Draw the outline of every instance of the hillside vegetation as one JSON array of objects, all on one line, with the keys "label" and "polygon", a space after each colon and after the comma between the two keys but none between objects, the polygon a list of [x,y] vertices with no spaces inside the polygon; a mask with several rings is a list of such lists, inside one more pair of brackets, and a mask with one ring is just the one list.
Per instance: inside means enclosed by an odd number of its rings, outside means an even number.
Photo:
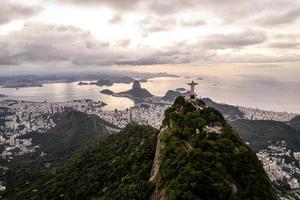
[{"label": "hillside vegetation", "polygon": [[103,139],[109,135],[109,132],[106,127],[111,127],[115,128],[115,126],[107,122],[95,115],[88,115],[88,114],[73,110],[67,110],[67,111],[54,115],[56,126],[45,133],[33,133],[25,135],[24,137],[28,137],[33,139],[33,143],[40,146],[38,153],[42,152],[45,153],[44,158],[54,163],[59,162],[63,162],[70,157],[90,143]]},{"label": "hillside vegetation", "polygon": [[300,133],[290,126],[283,122],[268,120],[251,120],[242,119],[231,122],[232,127],[238,132],[241,138],[245,141],[249,142],[252,149],[258,151],[262,149],[266,149],[268,145],[273,144],[279,141],[285,140],[287,143],[290,150],[296,151],[300,151]]},{"label": "hillside vegetation", "polygon": [[75,156],[66,164],[60,168],[55,168],[40,176],[32,183],[27,187],[19,188],[19,190],[8,190],[6,195],[8,199],[32,199],[36,200],[45,199],[91,199],[95,198],[102,199],[148,199],[151,193],[151,186],[148,182],[149,177],[155,150],[156,138],[157,130],[149,126],[142,126],[134,124],[130,124],[117,135],[112,135],[88,148],[79,154]]},{"label": "hillside vegetation", "polygon": [[159,154],[159,168],[152,179],[156,186],[153,199],[233,199],[277,199],[276,193],[254,152],[243,142],[227,123],[222,114],[213,108],[204,106],[204,102],[197,100],[188,102],[182,97],[178,97],[173,106],[166,111],[164,123],[159,136],[160,143],[161,142]]},{"label": "hillside vegetation", "polygon": [[45,176],[51,167],[61,165],[67,161],[70,157],[86,148],[89,145],[95,142],[103,139],[107,137],[109,133],[106,127],[111,127],[115,128],[114,126],[94,115],[90,115],[70,109],[62,113],[56,114],[54,117],[56,126],[45,133],[34,132],[20,137],[25,139],[26,137],[33,138],[33,144],[41,146],[34,154],[14,159],[10,164],[8,171],[3,174],[1,180],[6,180],[7,190],[8,193],[13,193],[17,191],[21,191],[27,188],[29,184]]},{"label": "hillside vegetation", "polygon": [[286,123],[289,125],[295,129],[295,130],[300,131],[300,115],[299,115],[295,117],[288,122]]},{"label": "hillside vegetation", "polygon": [[110,135],[87,148],[71,158],[65,165],[46,170],[37,168],[33,165],[26,166],[26,171],[35,170],[35,176],[31,176],[30,181],[25,182],[28,174],[18,175],[14,173],[22,170],[9,170],[5,175],[8,189],[3,196],[7,199],[28,199],[32,200],[49,199],[70,199],[74,200],[89,199],[97,200],[108,199],[124,199],[181,200],[210,199],[214,200],[235,199],[277,199],[277,194],[255,154],[239,137],[228,124],[221,113],[213,108],[206,107],[204,102],[200,100],[188,100],[182,97],[178,97],[170,108],[166,110],[163,123],[159,132],[150,126],[130,124],[118,134]]},{"label": "hillside vegetation", "polygon": [[231,121],[234,120],[242,118],[244,118],[244,113],[237,108],[237,107],[232,105],[224,104],[217,103],[208,98],[203,98],[202,100],[204,101],[207,106],[212,107],[218,110],[219,111]]}]

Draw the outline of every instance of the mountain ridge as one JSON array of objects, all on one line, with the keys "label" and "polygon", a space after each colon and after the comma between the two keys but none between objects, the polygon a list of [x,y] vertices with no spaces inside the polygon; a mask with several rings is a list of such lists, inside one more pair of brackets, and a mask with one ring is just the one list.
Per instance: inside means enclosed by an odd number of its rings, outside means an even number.
[{"label": "mountain ridge", "polygon": [[276,193],[254,152],[243,142],[239,138],[237,134],[233,131],[220,112],[212,108],[206,106],[202,100],[189,100],[183,97],[178,97],[170,108],[165,112],[165,118],[158,137],[158,144],[150,178],[149,181],[155,184],[155,189],[151,197],[152,200],[167,199],[246,199],[244,198],[256,199],[260,198],[267,199],[277,199]]},{"label": "mountain ridge", "polygon": [[159,131],[150,126],[141,125],[130,123],[118,134],[110,135],[75,155],[61,167],[52,168],[38,175],[28,186],[21,185],[13,191],[8,190],[7,199],[78,199],[149,199],[153,200],[170,199],[180,199],[184,200],[201,199],[277,199],[277,195],[255,154],[239,137],[231,128],[221,113],[213,108],[209,107],[200,99],[190,100],[186,97],[178,97],[170,108],[165,111],[165,118]]},{"label": "mountain ridge", "polygon": [[282,141],[283,140],[287,142],[289,148],[296,151],[300,151],[300,132],[295,129],[287,123],[278,121],[268,120],[255,120],[243,119],[240,119],[230,122],[231,126],[238,132],[241,138],[245,141],[250,143],[251,148],[255,151],[259,151],[259,150],[267,148],[267,146],[273,144],[278,141]]},{"label": "mountain ridge", "polygon": [[293,118],[289,121],[288,120],[287,124],[296,130],[300,132],[300,115],[297,116]]}]

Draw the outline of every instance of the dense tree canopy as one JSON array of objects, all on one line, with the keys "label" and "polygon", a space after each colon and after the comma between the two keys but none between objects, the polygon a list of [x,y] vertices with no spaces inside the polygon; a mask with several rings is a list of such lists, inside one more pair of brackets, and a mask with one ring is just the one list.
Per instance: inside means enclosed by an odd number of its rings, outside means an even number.
[{"label": "dense tree canopy", "polygon": [[[180,96],[175,102],[173,106],[166,111],[166,116],[164,124],[169,127],[167,131],[162,137],[163,146],[160,158],[161,164],[157,180],[157,184],[156,193],[164,195],[166,199],[260,199],[277,199],[276,194],[268,178],[254,152],[246,145],[242,142],[238,136],[227,123],[221,113],[212,108],[203,106],[203,102],[199,101],[195,101],[190,103]],[[221,134],[217,131],[206,131],[206,127],[221,127]],[[195,109],[199,106],[201,108]]]},{"label": "dense tree canopy", "polygon": [[[43,199],[90,199],[94,198],[105,199],[148,199],[151,193],[152,187],[148,182],[155,150],[157,130],[149,126],[142,126],[135,124],[130,124],[118,134],[109,136],[104,140],[87,148],[81,153],[75,156],[66,164],[63,167],[55,168],[45,172],[35,180],[27,186],[19,188],[19,190],[8,190],[6,195],[8,199],[34,199],[38,200]],[[39,170],[30,165],[25,167],[28,170]],[[19,175],[26,175],[20,171]]]},{"label": "dense tree canopy", "polygon": [[[118,134],[111,135],[86,148],[78,154],[74,156],[63,166],[47,169],[29,162],[18,167],[12,168],[4,174],[8,188],[3,196],[7,199],[29,199],[34,200],[47,199],[93,199],[97,200],[108,199],[156,199],[179,200],[210,199],[214,200],[235,199],[277,199],[277,195],[254,152],[244,143],[228,124],[221,113],[213,108],[206,107],[202,100],[187,100],[182,97],[178,97],[173,106],[166,110],[165,117],[159,135],[157,130],[149,126],[130,124]],[[157,173],[152,173],[157,166]],[[34,173],[30,174],[31,169]]]}]

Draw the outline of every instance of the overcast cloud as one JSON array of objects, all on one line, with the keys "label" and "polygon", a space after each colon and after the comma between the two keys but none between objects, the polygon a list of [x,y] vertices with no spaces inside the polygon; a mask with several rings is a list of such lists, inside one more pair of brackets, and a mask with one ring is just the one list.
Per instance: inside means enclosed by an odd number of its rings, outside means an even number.
[{"label": "overcast cloud", "polygon": [[[36,0],[23,1],[19,0],[2,0],[0,8],[0,70],[8,70],[8,68],[16,70],[36,67],[41,70],[50,64],[58,69],[66,68],[77,69],[104,67],[116,65],[149,65],[166,64],[230,62],[298,62],[300,55],[300,1],[290,0],[261,0],[257,1],[249,0],[128,0],[52,0],[47,2]],[[15,25],[18,21],[22,25]]]},{"label": "overcast cloud", "polygon": [[119,11],[128,11],[133,9],[138,6],[138,5],[140,1],[138,0],[55,0],[59,3],[64,2],[62,3],[76,4],[84,6],[105,6],[110,7]]},{"label": "overcast cloud", "polygon": [[38,13],[41,9],[41,7],[35,6],[31,6],[17,3],[17,2],[9,0],[1,0],[0,7],[0,25],[6,24],[7,23],[13,20],[19,19],[23,19],[29,17],[30,17]]}]

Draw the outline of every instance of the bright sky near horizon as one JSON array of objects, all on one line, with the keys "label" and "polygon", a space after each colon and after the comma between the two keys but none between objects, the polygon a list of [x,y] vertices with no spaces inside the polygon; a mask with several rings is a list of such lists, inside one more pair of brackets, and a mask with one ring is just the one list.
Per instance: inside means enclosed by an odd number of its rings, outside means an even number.
[{"label": "bright sky near horizon", "polygon": [[0,75],[12,73],[37,72],[47,71],[49,67],[56,71],[84,70],[98,69],[102,67],[117,66],[176,65],[212,63],[283,63],[300,62],[300,0],[163,0],[84,0],[0,0]]}]

